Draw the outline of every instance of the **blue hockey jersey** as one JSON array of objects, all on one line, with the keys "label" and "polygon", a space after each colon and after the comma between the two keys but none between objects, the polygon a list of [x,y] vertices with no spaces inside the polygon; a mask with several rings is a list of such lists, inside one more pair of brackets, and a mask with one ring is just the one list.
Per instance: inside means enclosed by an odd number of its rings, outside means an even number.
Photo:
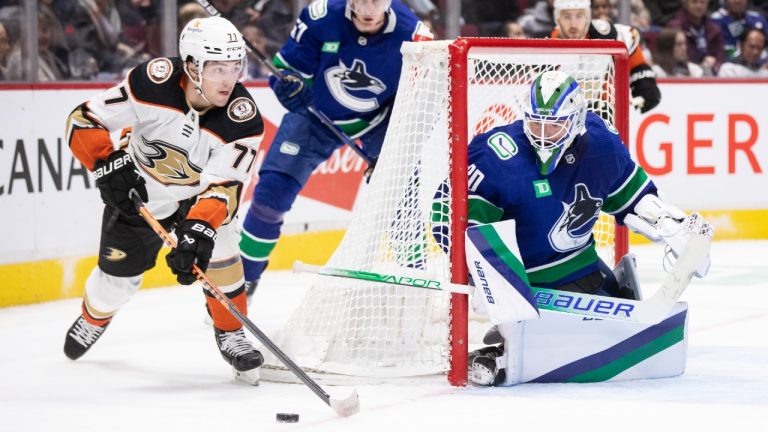
[{"label": "blue hockey jersey", "polygon": [[295,70],[311,83],[316,106],[352,137],[359,136],[385,119],[394,101],[397,89],[402,63],[400,48],[403,42],[432,39],[431,33],[409,9],[399,1],[394,0],[387,14],[384,28],[376,34],[364,34],[358,31],[352,21],[352,16],[346,0],[316,0],[302,11],[292,31],[289,39],[276,56],[274,62],[279,67]]},{"label": "blue hockey jersey", "polygon": [[643,169],[635,163],[613,127],[608,125],[596,114],[588,112],[586,119],[586,133],[576,138],[552,173],[546,176],[540,174],[535,153],[524,132],[522,120],[494,129],[474,138],[468,147],[469,225],[488,223],[510,219],[516,219],[517,240],[522,259],[532,285],[542,287],[557,287],[585,276],[599,268],[592,231],[600,211],[614,215],[620,222],[644,194],[656,192],[656,188]]}]

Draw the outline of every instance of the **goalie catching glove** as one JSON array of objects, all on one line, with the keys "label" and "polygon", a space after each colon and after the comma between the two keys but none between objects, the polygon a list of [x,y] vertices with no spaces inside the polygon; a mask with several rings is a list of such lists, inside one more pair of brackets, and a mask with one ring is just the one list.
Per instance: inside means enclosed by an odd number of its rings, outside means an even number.
[{"label": "goalie catching glove", "polygon": [[283,80],[274,75],[270,75],[269,80],[269,84],[279,101],[288,111],[296,113],[307,111],[307,107],[314,103],[311,91],[300,74],[293,71],[283,71]]},{"label": "goalie catching glove", "polygon": [[[713,227],[696,212],[688,215],[677,207],[667,204],[656,196],[650,194],[643,197],[634,208],[634,213],[627,214],[623,221],[633,232],[641,234],[650,240],[658,243],[665,242],[672,255],[676,258],[682,254],[688,242],[693,235],[702,235],[712,238],[714,233]],[[709,270],[710,260],[708,256],[698,267],[694,275],[700,278],[704,277]]]},{"label": "goalie catching glove", "polygon": [[106,160],[99,160],[95,162],[93,172],[96,185],[99,189],[102,200],[107,205],[114,208],[127,215],[136,215],[137,211],[129,195],[131,190],[135,190],[143,202],[148,202],[146,183],[128,153],[121,149],[110,154]]},{"label": "goalie catching glove", "polygon": [[166,256],[167,263],[172,272],[177,276],[177,281],[183,285],[190,285],[197,279],[192,269],[195,263],[203,273],[207,270],[217,236],[216,231],[206,221],[191,219],[183,221],[176,229],[176,233],[178,240],[177,246]]}]

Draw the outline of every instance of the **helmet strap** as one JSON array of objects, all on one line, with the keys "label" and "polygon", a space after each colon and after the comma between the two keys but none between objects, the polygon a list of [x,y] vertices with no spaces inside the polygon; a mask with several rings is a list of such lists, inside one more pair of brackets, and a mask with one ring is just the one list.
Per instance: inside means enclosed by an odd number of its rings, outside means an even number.
[{"label": "helmet strap", "polygon": [[187,65],[187,61],[184,61],[183,66],[184,71],[189,79],[193,84],[197,92],[203,99],[207,104],[213,105],[211,101],[208,100],[204,94],[202,86],[203,85],[202,68],[202,64],[198,66],[196,60],[192,60],[195,64],[197,71],[196,75],[199,78],[195,79],[192,74],[189,70]]}]

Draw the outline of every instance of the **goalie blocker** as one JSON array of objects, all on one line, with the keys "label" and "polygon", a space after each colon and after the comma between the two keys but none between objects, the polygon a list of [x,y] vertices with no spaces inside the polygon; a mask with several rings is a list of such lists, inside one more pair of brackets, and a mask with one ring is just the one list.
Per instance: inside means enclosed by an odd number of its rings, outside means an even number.
[{"label": "goalie blocker", "polygon": [[[537,300],[528,281],[516,241],[514,219],[469,228],[466,233],[466,253],[467,264],[475,286],[471,298],[471,305],[476,312],[488,315],[491,322],[502,336],[504,343],[472,352],[469,358],[469,380],[475,385],[512,385],[528,382],[595,382],[669,377],[682,374],[685,367],[687,343],[687,303],[670,301],[668,311],[655,324],[612,320],[604,320],[538,309]],[[639,290],[634,272],[634,261],[630,259],[622,262],[616,271],[619,284]],[[590,305],[574,305],[585,309]]]}]

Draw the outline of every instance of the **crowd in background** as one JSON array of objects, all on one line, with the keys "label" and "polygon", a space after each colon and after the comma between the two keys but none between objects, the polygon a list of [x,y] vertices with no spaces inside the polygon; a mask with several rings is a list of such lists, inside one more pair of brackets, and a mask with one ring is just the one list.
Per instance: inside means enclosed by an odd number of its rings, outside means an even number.
[{"label": "crowd in background", "polygon": [[[592,17],[617,22],[619,1],[629,1],[631,11],[629,24],[638,28],[644,38],[646,53],[659,77],[768,77],[768,51],[766,51],[768,0],[592,0]],[[80,80],[116,81],[135,65],[162,54],[160,6],[161,0],[37,0],[37,81]],[[465,36],[528,38],[548,38],[554,27],[552,0],[462,0],[460,35]],[[295,20],[296,0],[210,0],[211,4],[240,29],[245,38],[268,57],[274,55],[288,37]],[[25,80],[22,57],[25,52],[24,0],[0,0],[0,80]],[[445,38],[445,0],[402,0],[414,10],[439,38]],[[191,19],[209,15],[196,1],[178,0],[177,33]],[[248,72],[251,79],[266,78],[268,71],[255,59],[251,59]]]}]

